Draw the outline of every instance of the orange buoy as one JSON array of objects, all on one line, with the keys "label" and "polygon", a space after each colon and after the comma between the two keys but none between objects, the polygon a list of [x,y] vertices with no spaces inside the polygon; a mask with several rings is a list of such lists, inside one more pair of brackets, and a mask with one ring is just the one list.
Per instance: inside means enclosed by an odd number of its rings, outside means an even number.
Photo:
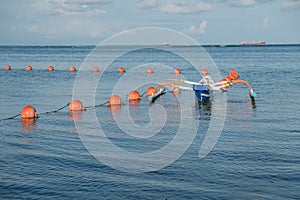
[{"label": "orange buoy", "polygon": [[133,90],[128,94],[128,99],[129,101],[133,100],[137,100],[142,98],[141,97],[139,93],[137,92],[139,91]]},{"label": "orange buoy", "polygon": [[147,72],[148,74],[152,74],[153,72],[152,68],[147,68]]},{"label": "orange buoy", "polygon": [[4,68],[9,71],[10,69],[11,71],[11,67],[12,66],[8,65]]},{"label": "orange buoy", "polygon": [[203,76],[207,76],[208,74],[208,70],[206,69],[202,69],[201,72],[202,77]]},{"label": "orange buoy", "polygon": [[28,71],[32,70],[32,66],[28,65],[28,67],[27,65],[25,69]]},{"label": "orange buoy", "polygon": [[54,69],[54,67],[52,66],[48,66],[48,70],[51,71],[55,70]]},{"label": "orange buoy", "polygon": [[98,67],[96,65],[93,69],[93,73],[94,72],[96,73],[100,71]]},{"label": "orange buoy", "polygon": [[234,70],[230,70],[229,75],[226,77],[220,80],[221,81],[230,81],[239,79],[239,77],[238,72]]},{"label": "orange buoy", "polygon": [[155,88],[153,87],[149,87],[146,91],[147,96],[150,96],[156,93],[157,92]]},{"label": "orange buoy", "polygon": [[230,75],[233,81],[234,80],[239,79],[239,77],[238,72],[234,70],[230,70]]},{"label": "orange buoy", "polygon": [[119,73],[124,73],[125,72],[125,68],[121,67],[118,69]]},{"label": "orange buoy", "polygon": [[76,70],[77,69],[73,66],[71,66],[69,70],[71,71],[69,72],[75,72]]},{"label": "orange buoy", "polygon": [[114,95],[110,97],[107,101],[110,105],[121,105],[122,103],[122,102],[121,98],[117,95]]},{"label": "orange buoy", "polygon": [[182,71],[178,68],[175,68],[174,73],[176,74],[180,74],[181,72]]},{"label": "orange buoy", "polygon": [[84,108],[82,102],[79,100],[72,100],[69,105],[70,112],[71,111],[80,111],[84,110]]},{"label": "orange buoy", "polygon": [[238,75],[238,72],[235,70],[231,69],[229,73],[231,74],[229,75]]},{"label": "orange buoy", "polygon": [[27,118],[25,119],[33,118],[37,118],[38,116],[38,114],[35,108],[31,106],[27,105],[29,106],[25,106],[20,113],[21,114],[21,118]]},{"label": "orange buoy", "polygon": [[228,81],[231,81],[232,79],[228,76],[224,78],[226,79],[224,80]]},{"label": "orange buoy", "polygon": [[231,75],[227,76],[230,80],[234,80],[238,78],[236,75]]}]

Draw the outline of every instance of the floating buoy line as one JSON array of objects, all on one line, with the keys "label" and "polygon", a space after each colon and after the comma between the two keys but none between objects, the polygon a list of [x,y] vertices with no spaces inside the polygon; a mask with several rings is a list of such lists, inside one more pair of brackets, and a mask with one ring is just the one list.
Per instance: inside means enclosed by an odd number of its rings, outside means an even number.
[{"label": "floating buoy line", "polygon": [[[82,102],[79,100],[73,100],[60,108],[54,110],[41,113],[38,113],[34,106],[28,105],[22,108],[22,109],[19,114],[6,118],[0,119],[0,121],[8,120],[16,118],[20,116],[21,116],[22,119],[35,119],[39,118],[40,115],[49,114],[58,112],[68,107],[69,107],[69,111],[74,112],[81,111],[85,111],[89,109],[94,109],[101,106],[120,106],[126,104],[118,95],[112,95],[107,101],[101,104],[90,106],[84,106]],[[139,103],[142,97],[146,92],[141,95],[139,93],[137,90],[133,90],[128,94],[127,99],[128,104],[133,105]],[[151,95],[147,97],[149,101],[149,103],[153,103],[155,99],[154,100],[154,96],[158,96],[158,94],[157,94],[151,93]],[[154,87],[150,87],[151,90]],[[159,94],[160,96],[162,93]]]},{"label": "floating buoy line", "polygon": [[[70,112],[84,111],[88,109],[94,109],[101,106],[120,106],[127,103],[132,105],[139,104],[142,98],[145,94],[150,105],[160,96],[166,93],[165,87],[171,88],[169,92],[171,92],[177,97],[181,92],[181,90],[194,90],[196,96],[199,100],[203,94],[203,92],[208,92],[203,89],[206,86],[207,90],[219,90],[223,92],[227,92],[227,88],[236,84],[243,84],[247,86],[249,90],[249,94],[251,99],[252,105],[255,104],[255,98],[256,94],[253,90],[251,85],[247,81],[243,80],[238,80],[240,75],[234,70],[230,70],[229,75],[223,79],[216,83],[209,85],[205,85],[199,83],[181,79],[168,79],[161,83],[155,86],[149,86],[145,92],[141,94],[136,90],[131,90],[127,96],[125,103],[119,95],[113,95],[109,97],[107,101],[97,105],[88,106],[84,106],[81,101],[77,99],[73,100],[60,108],[50,111],[39,113],[37,111],[33,106],[29,105],[23,107],[19,114],[6,118],[0,119],[0,121],[13,119],[21,116],[22,119],[37,119],[39,115],[55,113],[60,111],[68,107]],[[119,73],[124,73],[126,72],[125,68],[121,67],[117,69]],[[70,72],[74,72],[78,69],[72,65],[69,69]],[[181,71],[179,68],[175,68],[174,73],[180,75]],[[149,74],[152,74],[153,72],[152,68],[149,68],[145,71]],[[30,71],[32,70],[32,66],[28,65],[24,70]],[[100,71],[96,65],[92,71],[96,73]],[[49,71],[53,71],[55,67],[51,66],[47,66]],[[9,65],[5,66],[5,68],[7,71],[11,70],[11,66]],[[180,83],[192,85],[191,87],[180,85]],[[196,88],[203,88],[201,89],[194,89]]]}]

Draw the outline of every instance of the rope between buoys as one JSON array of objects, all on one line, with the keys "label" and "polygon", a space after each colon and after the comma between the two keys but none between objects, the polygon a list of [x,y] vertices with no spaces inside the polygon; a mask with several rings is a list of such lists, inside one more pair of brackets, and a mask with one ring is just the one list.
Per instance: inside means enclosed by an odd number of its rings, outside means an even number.
[{"label": "rope between buoys", "polygon": [[38,115],[47,114],[54,113],[59,111],[67,107],[67,105],[68,107],[70,103],[67,103],[67,104],[60,108],[52,111],[48,111],[43,113],[41,113]]},{"label": "rope between buoys", "polygon": [[0,119],[0,121],[2,121],[16,118],[16,117],[20,116],[20,114],[16,114],[18,115],[15,115],[11,117]]},{"label": "rope between buoys", "polygon": [[108,104],[108,102],[104,102],[104,103],[96,105],[90,106],[88,106],[84,107],[84,111],[85,110],[89,108],[94,108],[98,107],[103,106],[106,104]]},{"label": "rope between buoys", "polygon": [[143,97],[146,93],[146,91],[139,96]]}]

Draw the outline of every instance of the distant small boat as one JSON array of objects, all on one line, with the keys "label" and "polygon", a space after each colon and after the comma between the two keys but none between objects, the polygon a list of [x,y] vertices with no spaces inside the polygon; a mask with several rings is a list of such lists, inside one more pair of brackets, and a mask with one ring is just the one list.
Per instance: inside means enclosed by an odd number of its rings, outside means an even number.
[{"label": "distant small boat", "polygon": [[159,45],[164,46],[169,46],[170,44],[166,42],[163,42]]},{"label": "distant small boat", "polygon": [[255,42],[257,41],[249,42],[243,41],[239,43],[241,44],[239,45],[253,46],[262,46],[266,44],[267,43],[263,41]]}]

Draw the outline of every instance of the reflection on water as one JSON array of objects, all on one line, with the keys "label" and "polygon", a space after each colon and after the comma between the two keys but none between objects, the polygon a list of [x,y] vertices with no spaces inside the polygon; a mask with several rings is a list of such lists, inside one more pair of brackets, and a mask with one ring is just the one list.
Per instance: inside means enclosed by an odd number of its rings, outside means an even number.
[{"label": "reflection on water", "polygon": [[22,131],[25,132],[29,132],[33,131],[36,127],[36,120],[35,118],[31,118],[27,119],[23,118],[21,119]]},{"label": "reflection on water", "polygon": [[211,116],[211,111],[212,105],[209,101],[209,103],[203,103],[199,105],[199,111],[200,119],[206,120],[210,120]]},{"label": "reflection on water", "polygon": [[142,99],[138,99],[134,100],[129,100],[129,104],[131,105],[135,105],[140,104],[141,100]]},{"label": "reflection on water", "polygon": [[239,131],[240,130],[246,130],[254,128],[251,120],[255,111],[255,101],[249,101],[249,99],[241,100],[228,99],[227,110],[227,117],[235,119],[230,128],[233,130]]},{"label": "reflection on water", "polygon": [[195,97],[195,104],[194,108],[195,106],[194,115],[195,119],[198,119],[200,121],[205,120],[207,121],[211,119],[211,114],[212,104],[211,102],[205,103],[200,103]]},{"label": "reflection on water", "polygon": [[82,119],[82,115],[83,111],[69,111],[69,120],[74,121],[81,121]]},{"label": "reflection on water", "polygon": [[138,104],[130,104],[129,106],[130,118],[136,123],[139,119],[140,121],[141,117],[139,113],[140,109],[140,105],[137,105],[141,102],[138,102]]},{"label": "reflection on water", "polygon": [[120,110],[122,106],[120,105],[111,105],[107,107],[109,108],[108,109],[110,114],[110,119],[114,121],[115,119],[119,119],[120,114]]},{"label": "reflection on water", "polygon": [[114,114],[118,113],[119,109],[120,111],[121,105],[110,105],[112,106],[108,106],[109,111],[113,112],[111,113]]}]

